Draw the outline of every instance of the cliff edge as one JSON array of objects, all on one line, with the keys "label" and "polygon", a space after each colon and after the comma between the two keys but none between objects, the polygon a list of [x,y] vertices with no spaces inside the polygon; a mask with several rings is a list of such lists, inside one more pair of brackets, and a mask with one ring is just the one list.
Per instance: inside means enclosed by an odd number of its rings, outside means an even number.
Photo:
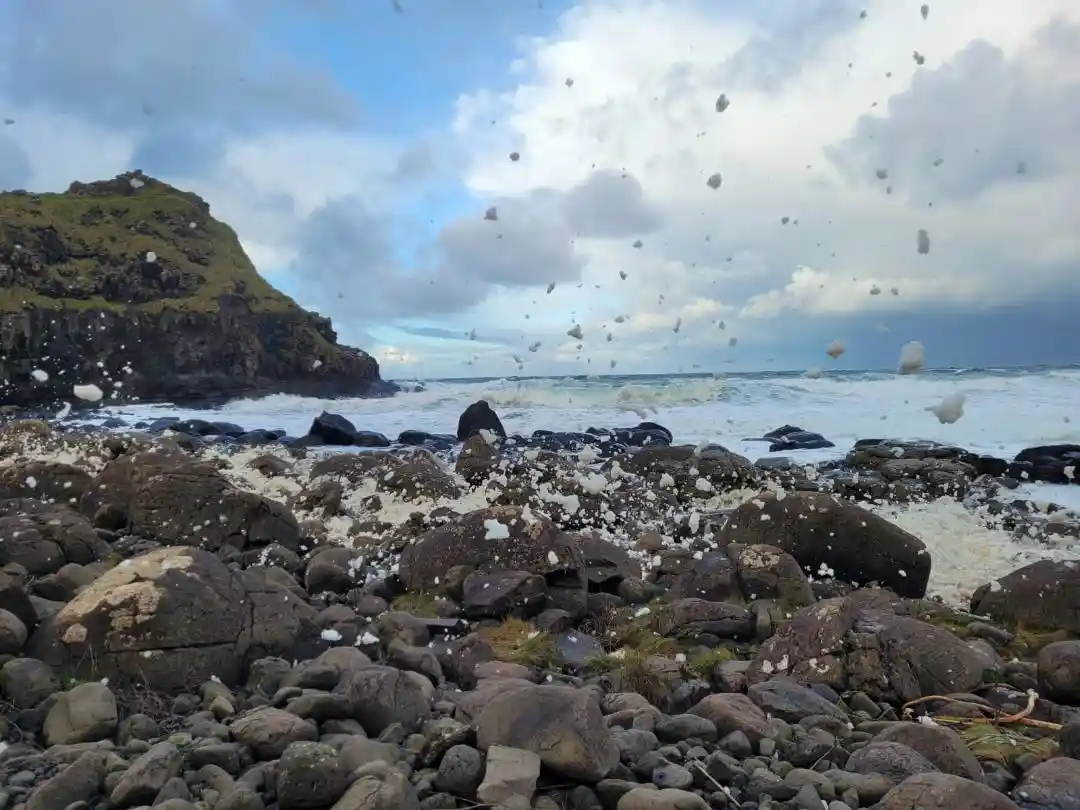
[{"label": "cliff edge", "polygon": [[282,393],[316,396],[387,396],[398,389],[380,379],[377,360],[362,351],[338,344],[330,320],[303,309],[260,277],[231,227],[213,218],[206,201],[135,171],[105,182],[73,183],[64,194],[36,194],[20,191],[0,193],[0,405],[32,406],[72,399],[74,385],[97,384],[108,400],[194,402]]}]

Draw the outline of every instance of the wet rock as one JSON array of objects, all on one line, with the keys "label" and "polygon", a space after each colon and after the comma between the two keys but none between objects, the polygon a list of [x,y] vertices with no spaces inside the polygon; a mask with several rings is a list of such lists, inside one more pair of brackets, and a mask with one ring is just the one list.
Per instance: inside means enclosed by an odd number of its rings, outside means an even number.
[{"label": "wet rock", "polygon": [[459,442],[463,442],[482,431],[487,431],[493,435],[505,439],[507,435],[499,417],[486,400],[479,400],[466,408],[459,418],[456,435]]},{"label": "wet rock", "polygon": [[357,434],[355,426],[343,416],[324,411],[314,418],[311,426],[308,431],[308,436],[321,444],[349,446],[353,444]]},{"label": "wet rock", "polygon": [[1019,624],[1034,628],[1058,629],[1080,634],[1080,562],[1071,560],[1061,561],[1042,560],[1027,565],[976,590],[971,601],[971,613],[987,616],[1011,626]]},{"label": "wet rock", "polygon": [[[749,460],[722,447],[710,447],[700,450],[692,445],[647,447],[621,460],[623,468],[645,477],[648,481],[656,483],[669,483],[685,498],[691,498],[709,491],[726,491],[755,483],[758,474]],[[707,483],[707,491],[699,487],[699,480]]]},{"label": "wet rock", "polygon": [[1060,484],[1074,483],[1077,479],[1076,471],[1080,466],[1080,444],[1058,444],[1056,445],[1044,445],[1027,448],[1017,454],[1011,467],[1013,471],[1023,474],[1026,480]]},{"label": "wet rock", "polygon": [[915,536],[858,506],[823,493],[795,492],[781,497],[768,491],[739,506],[731,515],[720,536],[721,544],[771,545],[792,555],[804,569],[816,574],[822,567],[843,581],[881,584],[906,597],[921,598],[925,593],[932,561],[923,543]]},{"label": "wet rock", "polygon": [[496,471],[501,457],[499,449],[482,434],[477,433],[466,439],[455,461],[455,471],[471,484],[480,484]]},{"label": "wet rock", "polygon": [[769,442],[769,452],[786,452],[803,449],[820,449],[833,447],[836,445],[821,435],[792,425],[785,425],[764,434],[763,439]]}]

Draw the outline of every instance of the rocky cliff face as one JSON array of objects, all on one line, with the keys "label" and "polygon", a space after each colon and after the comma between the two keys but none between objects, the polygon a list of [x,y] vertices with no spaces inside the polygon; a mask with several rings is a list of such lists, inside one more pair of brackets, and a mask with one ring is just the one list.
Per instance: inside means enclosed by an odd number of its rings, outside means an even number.
[{"label": "rocky cliff face", "polygon": [[260,277],[230,227],[212,218],[207,202],[135,171],[101,183],[75,183],[63,194],[0,193],[0,404],[28,406],[72,399],[74,385],[96,384],[108,399],[191,402],[274,393],[292,393],[315,396],[384,396],[397,389],[381,380],[376,359],[357,349],[339,345],[329,320],[304,310]]}]

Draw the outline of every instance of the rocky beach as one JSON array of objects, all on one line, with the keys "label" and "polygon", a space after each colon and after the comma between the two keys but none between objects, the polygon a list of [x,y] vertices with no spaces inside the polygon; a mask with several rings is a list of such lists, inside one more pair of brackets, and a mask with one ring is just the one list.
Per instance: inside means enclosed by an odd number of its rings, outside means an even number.
[{"label": "rocky beach", "polygon": [[[305,437],[210,420],[170,419],[104,428],[17,418],[0,427],[0,692],[3,697],[0,807],[30,810],[372,810],[476,808],[606,810],[783,810],[1066,809],[1080,805],[1080,523],[1070,510],[1014,496],[1024,481],[1073,482],[1079,447],[1046,445],[1004,460],[936,442],[862,441],[838,460],[810,465],[777,455],[756,462],[716,444],[683,444],[662,424],[511,436],[487,402],[466,408],[454,432],[407,431],[391,439],[332,413],[315,414]],[[999,559],[971,594],[942,581],[937,560],[962,551],[904,528],[904,513],[945,500],[1018,545],[1013,559]],[[824,439],[786,426],[767,439],[790,448]]]}]

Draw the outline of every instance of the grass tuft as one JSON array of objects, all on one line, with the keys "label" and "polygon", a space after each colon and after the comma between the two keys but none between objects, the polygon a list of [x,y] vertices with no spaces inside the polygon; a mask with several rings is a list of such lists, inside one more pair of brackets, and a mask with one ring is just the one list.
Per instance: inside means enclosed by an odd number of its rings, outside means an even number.
[{"label": "grass tuft", "polygon": [[391,603],[391,610],[407,613],[415,617],[428,618],[438,618],[437,605],[437,596],[428,592],[408,592],[395,597]]},{"label": "grass tuft", "polygon": [[519,664],[538,669],[552,668],[558,663],[559,653],[554,640],[550,634],[537,630],[534,626],[520,619],[508,618],[498,624],[482,628],[478,632],[481,638],[490,645],[498,660]]},{"label": "grass tuft", "polygon": [[[19,312],[26,308],[156,313],[165,310],[217,313],[219,296],[240,293],[255,312],[289,313],[299,309],[292,299],[271,287],[257,272],[232,228],[209,215],[209,207],[199,197],[143,175],[141,188],[132,188],[127,175],[97,186],[97,193],[0,193],[0,260],[16,267],[16,273],[0,291],[0,312]],[[125,300],[114,293],[132,287],[132,278],[161,276],[166,295],[145,295],[142,300]],[[157,256],[154,262],[145,261],[149,251]]]},{"label": "grass tuft", "polygon": [[703,680],[709,681],[716,666],[721,663],[732,660],[736,657],[733,651],[725,647],[718,647],[706,652],[702,652],[689,657],[683,668],[688,672]]}]

